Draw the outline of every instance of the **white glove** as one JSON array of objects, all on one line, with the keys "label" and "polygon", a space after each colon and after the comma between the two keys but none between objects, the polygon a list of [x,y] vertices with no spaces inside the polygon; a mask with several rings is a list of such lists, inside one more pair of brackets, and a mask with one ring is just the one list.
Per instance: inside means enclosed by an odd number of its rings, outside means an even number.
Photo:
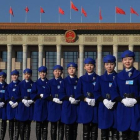
[{"label": "white glove", "polygon": [[15,102],[9,101],[9,104],[12,106],[14,103]]},{"label": "white glove", "polygon": [[12,107],[13,108],[17,107],[18,106],[18,102],[17,102],[13,104]]},{"label": "white glove", "polygon": [[26,107],[29,107],[30,105],[28,102],[28,100],[24,99],[22,101]]},{"label": "white glove", "polygon": [[0,102],[0,108],[2,108],[3,107],[5,103],[4,102]]},{"label": "white glove", "polygon": [[43,94],[40,94],[40,97],[43,98]]},{"label": "white glove", "polygon": [[58,98],[53,98],[53,102],[60,104],[62,104],[62,100],[61,102]]},{"label": "white glove", "polygon": [[116,103],[112,102],[111,103],[111,99],[110,101],[106,99],[105,100],[104,98],[103,103],[107,109],[112,109],[114,104]]},{"label": "white glove", "polygon": [[35,101],[32,100],[28,100],[28,103],[31,104]]},{"label": "white glove", "polygon": [[124,98],[124,100],[123,98],[121,102],[125,105],[123,106],[129,107],[133,107],[135,105],[130,103],[132,102],[129,101],[132,101],[128,99],[130,98]]},{"label": "white glove", "polygon": [[69,102],[70,100],[71,104],[79,104],[77,103],[81,100],[75,100],[75,98],[71,97],[69,97]]},{"label": "white glove", "polygon": [[130,104],[133,106],[137,103],[137,100],[133,98],[128,98]]},{"label": "white glove", "polygon": [[91,99],[91,101],[89,105],[94,106],[95,106],[95,99]]}]

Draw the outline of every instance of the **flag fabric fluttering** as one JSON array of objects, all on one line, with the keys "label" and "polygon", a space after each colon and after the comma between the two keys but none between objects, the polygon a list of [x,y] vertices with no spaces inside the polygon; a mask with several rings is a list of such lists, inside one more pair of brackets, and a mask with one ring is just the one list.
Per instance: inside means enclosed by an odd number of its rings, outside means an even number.
[{"label": "flag fabric fluttering", "polygon": [[40,13],[45,13],[44,9],[41,7],[40,8]]},{"label": "flag fabric fluttering", "polygon": [[101,8],[99,11],[99,20],[102,20],[103,18],[102,19]]},{"label": "flag fabric fluttering", "polygon": [[25,10],[27,14],[29,12],[29,8],[26,6]]},{"label": "flag fabric fluttering", "polygon": [[63,15],[64,15],[64,10],[62,10],[59,6],[59,13]]},{"label": "flag fabric fluttering", "polygon": [[136,14],[138,17],[139,15],[131,6],[130,8],[130,13],[132,14]]},{"label": "flag fabric fluttering", "polygon": [[13,16],[14,16],[14,14],[12,8],[10,7],[9,13]]},{"label": "flag fabric fluttering", "polygon": [[122,9],[118,7],[116,7],[116,13],[119,14],[124,14],[125,16],[125,11]]},{"label": "flag fabric fluttering", "polygon": [[87,17],[87,14],[83,7],[81,9],[81,13],[84,14],[85,17]]},{"label": "flag fabric fluttering", "polygon": [[71,9],[76,10],[74,11],[78,11],[78,8],[74,5],[72,1],[71,2]]}]

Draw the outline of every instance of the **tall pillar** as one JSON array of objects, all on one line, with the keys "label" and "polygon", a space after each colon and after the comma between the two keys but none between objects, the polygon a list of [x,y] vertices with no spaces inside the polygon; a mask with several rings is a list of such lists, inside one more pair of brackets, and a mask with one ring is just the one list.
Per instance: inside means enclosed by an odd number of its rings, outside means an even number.
[{"label": "tall pillar", "polygon": [[38,46],[39,53],[38,58],[38,67],[42,66],[43,64],[43,50],[44,46],[40,44]]},{"label": "tall pillar", "polygon": [[57,53],[57,65],[61,65],[61,45],[57,45],[56,47]]},{"label": "tall pillar", "polygon": [[98,75],[101,75],[102,73],[102,45],[98,45],[97,48],[97,53],[98,59],[97,57],[98,62],[97,60],[98,64],[96,65],[98,65],[98,69],[97,72],[98,70]]},{"label": "tall pillar", "polygon": [[79,47],[79,67],[78,68],[79,72],[79,76],[82,76],[84,71],[83,72],[84,68],[83,69],[84,65],[84,45],[80,44]]},{"label": "tall pillar", "polygon": [[27,68],[27,57],[28,45],[24,44],[22,45],[23,49],[23,67],[22,68],[23,70]]},{"label": "tall pillar", "polygon": [[9,84],[11,81],[11,74],[10,76],[12,65],[12,45],[11,44],[7,44],[7,83]]},{"label": "tall pillar", "polygon": [[133,44],[129,45],[129,50],[132,51],[134,50],[134,46],[132,45]]},{"label": "tall pillar", "polygon": [[118,69],[118,45],[114,44],[113,47],[113,54],[116,58],[116,65],[115,70],[117,73]]}]

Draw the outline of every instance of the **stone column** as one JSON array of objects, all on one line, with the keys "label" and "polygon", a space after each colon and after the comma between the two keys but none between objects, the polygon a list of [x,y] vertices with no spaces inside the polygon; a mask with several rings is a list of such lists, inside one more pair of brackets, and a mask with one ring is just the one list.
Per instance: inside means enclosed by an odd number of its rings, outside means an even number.
[{"label": "stone column", "polygon": [[56,47],[57,53],[57,65],[61,65],[61,45],[57,45]]},{"label": "stone column", "polygon": [[97,63],[98,69],[97,71],[99,76],[100,75],[102,74],[102,45],[98,45],[97,48],[97,58],[98,62],[97,60],[98,65]]},{"label": "stone column", "polygon": [[43,50],[44,46],[40,44],[38,46],[39,53],[38,58],[38,67],[42,66],[43,64]]},{"label": "stone column", "polygon": [[116,65],[115,70],[117,73],[118,69],[118,45],[114,44],[116,45],[113,45],[113,54],[116,58]]},{"label": "stone column", "polygon": [[11,44],[7,44],[7,83],[9,84],[11,81],[11,75],[10,75],[12,67],[12,45]]},{"label": "stone column", "polygon": [[82,76],[84,71],[83,72],[84,68],[84,45],[80,44],[79,47],[79,64],[78,68],[79,72],[79,77]]},{"label": "stone column", "polygon": [[134,46],[131,44],[130,44],[128,49],[131,51],[135,50],[134,49]]}]

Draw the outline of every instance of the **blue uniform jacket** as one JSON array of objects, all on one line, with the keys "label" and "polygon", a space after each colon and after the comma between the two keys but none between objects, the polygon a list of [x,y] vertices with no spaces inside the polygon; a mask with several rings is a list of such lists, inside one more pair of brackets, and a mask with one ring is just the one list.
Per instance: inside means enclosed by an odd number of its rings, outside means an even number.
[{"label": "blue uniform jacket", "polygon": [[77,120],[77,109],[78,105],[77,104],[75,105],[76,104],[71,104],[70,101],[67,100],[63,100],[64,99],[65,97],[69,97],[67,98],[71,97],[75,98],[76,89],[77,81],[78,83],[78,78],[75,76],[74,78],[70,78],[70,76],[67,76],[62,82],[60,86],[59,95],[60,100],[62,100],[64,101],[63,102],[62,106],[61,121],[66,124],[72,124],[76,122]]},{"label": "blue uniform jacket", "polygon": [[[92,99],[94,98],[94,92],[93,94],[95,83],[96,85],[96,80],[98,76],[96,73],[94,73],[90,75],[89,76],[87,72],[86,74],[80,77],[78,81],[76,93],[76,99],[78,99],[82,96]],[[87,104],[88,103],[84,101],[80,101],[79,111],[78,116],[78,121],[79,123],[83,123],[83,124],[92,122],[94,123],[98,123],[98,116],[97,118],[98,114],[97,105],[96,103],[94,107],[93,107]]]},{"label": "blue uniform jacket", "polygon": [[33,120],[33,114],[34,108],[34,104],[31,104],[30,107],[26,107],[22,102],[21,100],[23,99],[27,99],[27,100],[31,99],[31,90],[33,82],[31,79],[29,82],[27,82],[24,80],[20,82],[17,88],[16,92],[17,96],[16,100],[20,100],[20,103],[19,101],[16,117],[16,119],[20,121],[26,121],[31,120],[29,121]]},{"label": "blue uniform jacket", "polygon": [[[8,86],[6,82],[5,82],[1,84],[0,85],[0,102],[5,102],[5,94],[7,89],[7,85]],[[0,109],[0,119],[5,120],[7,119],[6,108],[6,102],[5,105],[1,108]]]},{"label": "blue uniform jacket", "polygon": [[14,119],[16,115],[18,106],[16,108],[12,108],[10,104],[9,105],[9,101],[11,101],[15,103],[16,102],[18,101],[14,100],[17,98],[16,90],[18,86],[19,82],[20,83],[19,79],[15,84],[13,81],[7,86],[7,89],[5,95],[5,100],[7,103],[7,119],[10,120]]},{"label": "blue uniform jacket", "polygon": [[[34,108],[34,112],[33,119],[36,121],[47,121],[48,113],[48,104],[47,100],[39,98],[35,101]],[[44,94],[44,90],[46,87],[46,85],[48,81],[48,79],[46,79],[43,81],[42,82],[41,78],[40,78],[33,84],[31,92],[31,97],[33,101],[37,96],[41,95],[39,94]]]},{"label": "blue uniform jacket", "polygon": [[[56,122],[60,120],[61,118],[61,114],[62,104],[58,104],[52,101],[49,101],[48,104],[48,121],[52,122]],[[46,87],[44,95],[46,95],[46,94],[53,97],[54,98],[58,98],[58,90],[60,89],[60,85],[62,81],[62,78],[58,78],[57,80],[54,78],[50,80],[49,81]]]},{"label": "blue uniform jacket", "polygon": [[[129,71],[132,73],[130,77],[128,76],[128,72],[125,71],[125,69],[118,74],[117,75],[115,79],[111,88],[111,97],[112,101],[118,97],[120,96],[123,100],[124,96],[125,92],[126,93],[128,94],[133,93],[135,97],[140,97],[140,72],[138,71],[134,68],[131,69],[133,70]],[[139,131],[140,129],[140,103],[135,104],[134,107],[126,107],[120,102],[118,102],[117,111],[117,129],[120,131],[125,131],[129,129],[133,130],[134,131]]]},{"label": "blue uniform jacket", "polygon": [[[96,84],[94,88],[94,92],[95,98],[96,100],[100,98],[98,97],[103,97],[105,99],[111,100],[110,95],[110,89],[112,85],[114,79],[117,73],[115,72],[109,75],[105,71],[104,75],[101,76],[97,78],[97,80]],[[117,127],[116,124],[116,110],[117,102],[114,106],[113,109],[107,109],[103,103],[104,102],[99,102],[98,113],[98,125],[100,129],[107,129],[111,127],[115,128]]]}]

